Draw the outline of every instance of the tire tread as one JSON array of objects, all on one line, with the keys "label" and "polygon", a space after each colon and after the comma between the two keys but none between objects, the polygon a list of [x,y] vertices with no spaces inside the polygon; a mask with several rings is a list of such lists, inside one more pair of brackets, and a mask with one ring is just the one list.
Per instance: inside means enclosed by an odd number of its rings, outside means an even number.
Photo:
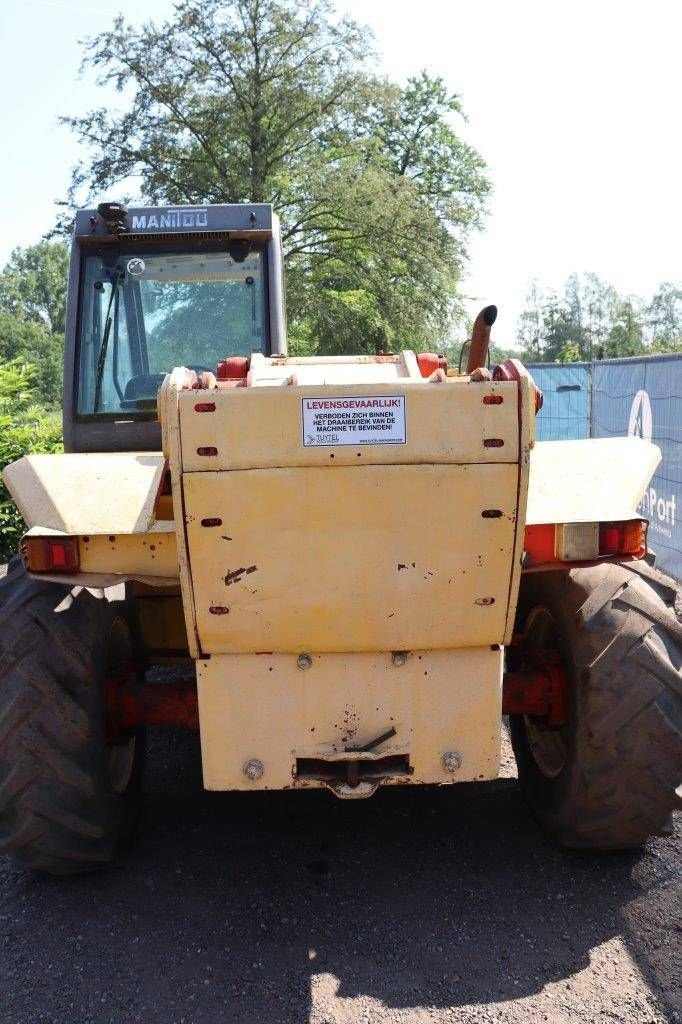
[{"label": "tire tread", "polygon": [[[543,597],[564,628],[574,667],[572,765],[564,780],[555,787],[534,785],[522,733],[526,733],[520,717],[512,722],[512,736],[521,780],[533,807],[545,825],[563,844],[574,847],[621,848],[642,846],[650,835],[662,833],[679,799],[677,792],[682,775],[682,628],[671,607],[672,584],[649,566],[636,572],[618,563],[550,574],[529,584],[526,602],[544,603]],[[539,793],[555,793],[555,806]]]},{"label": "tire tread", "polygon": [[122,795],[113,792],[107,772],[103,713],[106,635],[115,613],[105,602],[83,593],[67,611],[56,614],[54,610],[69,588],[30,579],[15,559],[0,582],[0,853],[10,853],[22,866],[60,875],[101,866],[115,857],[120,840],[129,827],[138,792]]}]

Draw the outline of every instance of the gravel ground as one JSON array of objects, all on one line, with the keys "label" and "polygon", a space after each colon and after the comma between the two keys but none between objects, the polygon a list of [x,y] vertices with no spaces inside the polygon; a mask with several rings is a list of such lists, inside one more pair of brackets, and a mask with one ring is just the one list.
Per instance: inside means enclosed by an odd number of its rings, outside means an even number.
[{"label": "gravel ground", "polygon": [[[562,852],[544,839],[529,816],[514,779],[436,789],[386,790],[368,801],[342,802],[325,793],[209,794],[201,790],[199,749],[195,737],[151,735],[145,819],[137,844],[125,863],[102,874],[57,880],[22,873],[0,858],[0,1020],[5,1024],[200,1024],[299,1024],[470,1022],[682,1022],[680,879],[682,833],[652,842],[645,853],[596,856]],[[506,775],[514,775],[507,749]]]}]

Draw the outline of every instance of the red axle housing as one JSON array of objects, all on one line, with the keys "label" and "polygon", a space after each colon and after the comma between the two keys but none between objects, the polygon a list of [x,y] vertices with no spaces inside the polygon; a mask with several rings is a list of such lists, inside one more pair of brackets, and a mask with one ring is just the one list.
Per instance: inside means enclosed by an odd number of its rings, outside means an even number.
[{"label": "red axle housing", "polygon": [[503,679],[503,690],[502,713],[510,715],[527,715],[543,719],[548,727],[557,727],[566,723],[569,717],[567,674],[561,664],[549,664],[541,668],[530,668],[514,672],[505,673]]},{"label": "red axle housing", "polygon": [[[141,726],[162,726],[199,730],[199,717],[196,682],[193,678],[167,682],[138,682],[133,674],[123,677],[110,679],[107,688],[107,720],[109,737],[113,741]],[[566,673],[561,665],[548,665],[541,669],[534,668],[505,673],[503,680],[502,714],[515,715],[522,714],[544,719],[548,727],[556,727],[568,721],[568,702]]]},{"label": "red axle housing", "polygon": [[194,678],[177,680],[169,683],[139,682],[133,674],[118,678],[109,678],[107,686],[107,731],[110,741],[115,742],[125,735],[142,726],[161,726],[199,730],[199,720],[196,682]]}]

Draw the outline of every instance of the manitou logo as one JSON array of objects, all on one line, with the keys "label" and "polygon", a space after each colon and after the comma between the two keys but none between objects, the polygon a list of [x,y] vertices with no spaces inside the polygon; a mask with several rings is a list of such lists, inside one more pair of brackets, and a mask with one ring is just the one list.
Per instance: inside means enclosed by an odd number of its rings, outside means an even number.
[{"label": "manitou logo", "polygon": [[131,224],[131,230],[184,230],[190,228],[204,228],[208,227],[207,209],[183,209],[150,214],[132,215]]}]

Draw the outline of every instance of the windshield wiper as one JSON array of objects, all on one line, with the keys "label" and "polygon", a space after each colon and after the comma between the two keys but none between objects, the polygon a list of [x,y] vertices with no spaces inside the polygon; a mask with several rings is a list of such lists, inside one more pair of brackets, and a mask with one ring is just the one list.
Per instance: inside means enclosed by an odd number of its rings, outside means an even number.
[{"label": "windshield wiper", "polygon": [[97,366],[95,386],[95,392],[93,413],[97,413],[101,402],[101,396],[108,343],[112,324],[111,310],[115,295],[117,294],[118,288],[124,277],[124,271],[118,267],[112,280],[111,291],[106,313],[105,326]]}]

